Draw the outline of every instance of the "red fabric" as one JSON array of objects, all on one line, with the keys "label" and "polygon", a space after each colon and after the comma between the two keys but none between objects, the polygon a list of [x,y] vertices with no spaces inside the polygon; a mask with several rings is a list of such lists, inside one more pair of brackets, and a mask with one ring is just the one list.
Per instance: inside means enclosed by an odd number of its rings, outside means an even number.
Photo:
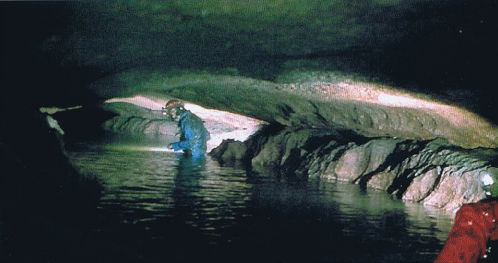
[{"label": "red fabric", "polygon": [[463,205],[457,213],[455,219],[455,224],[452,229],[442,250],[435,261],[436,263],[457,262],[476,262],[485,255],[487,240],[498,240],[497,220],[498,210],[498,200],[489,201]]}]

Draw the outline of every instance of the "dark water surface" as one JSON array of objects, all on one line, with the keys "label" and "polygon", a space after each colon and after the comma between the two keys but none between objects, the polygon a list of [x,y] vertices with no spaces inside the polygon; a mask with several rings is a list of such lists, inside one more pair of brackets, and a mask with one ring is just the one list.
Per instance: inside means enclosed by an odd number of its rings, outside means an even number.
[{"label": "dark water surface", "polygon": [[221,167],[209,158],[203,161],[186,160],[181,154],[140,148],[110,148],[89,145],[71,150],[70,157],[76,165],[105,179],[107,192],[98,207],[102,214],[95,230],[97,236],[121,245],[123,253],[129,253],[142,260],[153,262],[175,262],[182,261],[199,262],[207,260],[273,262],[354,262],[405,261],[420,262],[433,260],[441,247],[452,224],[451,215],[438,210],[396,200],[384,192],[372,190],[362,191],[355,185],[346,183],[314,178],[307,181],[290,181],[270,175],[249,173],[243,170]]}]

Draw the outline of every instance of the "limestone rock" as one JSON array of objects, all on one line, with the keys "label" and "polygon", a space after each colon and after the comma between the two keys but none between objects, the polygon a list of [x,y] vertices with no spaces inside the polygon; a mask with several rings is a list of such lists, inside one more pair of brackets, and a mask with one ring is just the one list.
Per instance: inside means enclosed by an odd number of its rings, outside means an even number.
[{"label": "limestone rock", "polygon": [[[498,129],[485,119],[465,109],[436,100],[426,95],[405,92],[388,86],[345,78],[344,81],[330,82],[322,82],[314,81],[298,83],[280,83],[237,76],[217,75],[204,72],[183,72],[130,70],[93,84],[92,89],[104,96],[109,95],[107,90],[102,90],[111,82],[120,85],[113,96],[133,96],[139,93],[160,94],[160,96],[179,98],[205,107],[227,111],[270,123],[278,123],[282,125],[298,128],[336,129],[349,130],[357,134],[370,138],[387,137],[417,140],[428,140],[442,138],[455,145],[466,148],[494,148],[498,146]],[[126,80],[135,78],[140,75],[140,82],[126,82]]]},{"label": "limestone rock", "polygon": [[[421,202],[428,205],[454,211],[463,203],[475,202],[485,197],[480,180],[481,174],[489,169],[493,169],[492,162],[498,160],[498,152],[479,155],[480,150],[469,150],[454,146],[442,140],[422,141],[388,138],[367,139],[360,136],[353,136],[344,132],[316,129],[298,129],[285,128],[273,134],[260,134],[251,138],[245,145],[251,145],[251,141],[262,140],[263,144],[252,156],[252,167],[257,171],[270,167],[274,170],[279,170],[281,174],[292,177],[297,176],[301,178],[308,176],[331,178],[355,183],[365,188],[373,188],[385,190],[395,196],[408,201]],[[265,139],[255,138],[258,136],[269,136]]]},{"label": "limestone rock", "polygon": [[220,164],[225,165],[231,165],[238,164],[234,166],[239,166],[247,161],[246,157],[247,149],[246,145],[242,142],[233,140],[234,139],[223,140],[223,141],[220,145],[212,150],[209,154],[212,157],[217,160]]},{"label": "limestone rock", "polygon": [[357,147],[355,147],[345,152],[343,156],[339,160],[336,166],[335,171],[339,180],[350,181],[356,181],[360,175],[371,173],[376,171],[394,151],[397,145],[396,140],[391,140],[387,139],[383,140],[373,140],[364,145]]},{"label": "limestone rock", "polygon": [[261,167],[274,166],[278,167],[280,166],[285,167],[289,165],[301,165],[302,160],[313,150],[320,146],[329,144],[332,138],[336,137],[340,140],[337,132],[332,130],[298,129],[291,129],[286,129],[274,136],[270,136],[262,148],[252,159],[252,165]]},{"label": "limestone rock", "polygon": [[434,189],[438,182],[440,178],[440,167],[435,167],[427,171],[414,178],[413,182],[407,190],[403,195],[403,199],[417,202],[421,201],[429,195]]}]

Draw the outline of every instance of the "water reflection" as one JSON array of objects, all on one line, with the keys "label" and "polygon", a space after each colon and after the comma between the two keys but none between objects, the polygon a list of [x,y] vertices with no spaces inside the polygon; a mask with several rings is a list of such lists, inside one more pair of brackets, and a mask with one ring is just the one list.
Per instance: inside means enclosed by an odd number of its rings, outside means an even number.
[{"label": "water reflection", "polygon": [[108,238],[125,239],[141,253],[155,255],[159,260],[184,261],[196,261],[209,259],[241,261],[370,261],[430,261],[436,256],[451,226],[451,216],[439,210],[432,211],[418,204],[403,203],[380,191],[362,191],[355,185],[316,179],[305,181],[287,181],[268,176],[250,176],[243,170],[220,167],[209,158],[199,160],[187,158],[180,154],[165,152],[133,151],[117,151],[89,149],[71,152],[71,157],[76,164],[102,176],[106,181],[107,192],[100,205],[102,212],[114,215],[119,225],[101,225],[99,230],[108,233]]},{"label": "water reflection", "polygon": [[176,173],[176,177],[190,177],[194,178],[199,174],[206,169],[206,158],[204,157],[198,157],[196,158],[190,157],[183,155],[177,155],[179,159],[178,164],[176,167],[177,171]]},{"label": "water reflection", "polygon": [[202,190],[201,183],[205,178],[202,172],[205,171],[205,158],[189,158],[182,155],[178,155],[179,157],[178,163],[176,166],[176,173],[174,181],[174,188],[172,192],[173,205],[172,210],[176,212],[176,217],[190,226],[197,227],[205,222],[205,209],[206,203],[203,199],[204,195]]}]

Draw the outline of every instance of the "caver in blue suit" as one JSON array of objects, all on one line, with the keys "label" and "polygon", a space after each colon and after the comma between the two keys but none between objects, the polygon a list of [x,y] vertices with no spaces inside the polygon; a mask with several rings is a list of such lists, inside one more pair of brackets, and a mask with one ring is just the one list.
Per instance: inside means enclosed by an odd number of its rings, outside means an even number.
[{"label": "caver in blue suit", "polygon": [[172,100],[167,103],[166,106],[167,113],[174,119],[178,119],[178,126],[180,130],[180,141],[170,144],[174,151],[183,150],[187,155],[191,155],[193,158],[204,157],[206,152],[206,142],[211,138],[201,119],[184,108],[180,102],[176,100]]}]

